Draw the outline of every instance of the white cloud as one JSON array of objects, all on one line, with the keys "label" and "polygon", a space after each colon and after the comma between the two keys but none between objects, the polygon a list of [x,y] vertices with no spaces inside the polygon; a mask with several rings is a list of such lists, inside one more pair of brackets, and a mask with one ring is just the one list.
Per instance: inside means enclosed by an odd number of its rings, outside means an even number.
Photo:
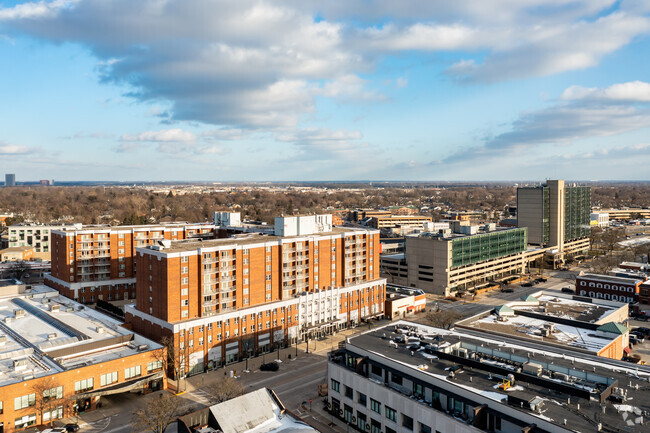
[{"label": "white cloud", "polygon": [[11,155],[22,155],[30,153],[34,150],[28,146],[11,144],[0,142],[0,155],[10,156]]},{"label": "white cloud", "polygon": [[120,137],[120,140],[126,142],[176,142],[180,143],[185,142],[191,142],[195,141],[197,137],[194,133],[180,129],[168,129],[170,130],[148,131],[133,135],[125,134]]},{"label": "white cloud", "polygon": [[325,128],[306,128],[294,130],[289,132],[275,134],[274,138],[278,141],[292,143],[298,147],[299,154],[293,155],[291,159],[320,161],[331,160],[353,160],[360,157],[366,151],[369,145],[361,141],[363,137],[360,131],[344,130],[332,130]]},{"label": "white cloud", "polygon": [[634,82],[618,83],[603,89],[595,88],[588,88],[576,85],[568,88],[562,93],[560,99],[569,101],[586,100],[599,100],[610,101],[633,102],[650,102],[650,83],[639,81],[632,81]]},{"label": "white cloud", "polygon": [[62,9],[71,7],[80,0],[61,0],[47,1],[43,0],[38,2],[30,2],[18,4],[8,8],[0,9],[0,20],[16,20],[29,19],[52,18],[56,16]]}]

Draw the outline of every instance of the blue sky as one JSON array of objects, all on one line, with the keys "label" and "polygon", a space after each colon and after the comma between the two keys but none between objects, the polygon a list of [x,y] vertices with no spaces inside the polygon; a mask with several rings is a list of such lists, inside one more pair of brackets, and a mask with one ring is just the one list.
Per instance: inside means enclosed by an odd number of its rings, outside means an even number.
[{"label": "blue sky", "polygon": [[576,0],[388,1],[279,1],[87,0],[0,1],[0,172],[16,172],[18,180],[203,180],[207,181],[280,180],[540,180],[545,178],[650,180],[650,3],[646,1]]}]

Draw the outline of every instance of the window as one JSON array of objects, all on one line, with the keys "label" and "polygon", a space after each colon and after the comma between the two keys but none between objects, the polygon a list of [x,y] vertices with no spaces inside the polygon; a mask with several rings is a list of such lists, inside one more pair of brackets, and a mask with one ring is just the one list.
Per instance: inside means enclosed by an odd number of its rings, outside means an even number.
[{"label": "window", "polygon": [[188,296],[188,290],[190,289],[186,288],[182,288],[184,289],[181,289],[181,295],[184,296]]},{"label": "window", "polygon": [[63,387],[61,386],[57,386],[59,387],[54,387],[43,391],[43,400],[46,401],[52,400],[59,399],[63,398]]},{"label": "window", "polygon": [[186,265],[185,267],[182,267],[181,273],[188,273],[189,269]]},{"label": "window", "polygon": [[431,427],[427,425],[421,423],[417,423],[419,424],[419,433],[431,433]]},{"label": "window", "polygon": [[409,430],[413,430],[413,418],[410,417],[404,414],[400,414],[402,415],[402,426],[407,429]]},{"label": "window", "polygon": [[366,430],[367,424],[367,420],[366,415],[357,411],[357,426],[359,430],[364,431]]},{"label": "window", "polygon": [[188,284],[189,280],[188,277],[184,277],[183,279],[182,277],[181,283],[184,284]]},{"label": "window", "polygon": [[181,257],[181,262],[184,263],[188,263],[188,258],[189,260],[188,256],[185,256]]},{"label": "window", "polygon": [[333,379],[331,379],[331,387],[333,391],[340,392],[340,382],[337,381]]},{"label": "window", "polygon": [[385,406],[385,412],[386,418],[394,422],[397,422],[396,411],[393,409],[387,406]]},{"label": "window", "polygon": [[137,377],[141,376],[141,366],[136,366],[125,369],[125,380],[135,377]]},{"label": "window", "polygon": [[371,402],[371,407],[370,405],[371,410],[377,413],[381,414],[381,403],[371,398],[370,400]]},{"label": "window", "polygon": [[395,430],[388,427],[386,427],[385,430],[386,433],[396,433],[396,431]]},{"label": "window", "polygon": [[18,410],[26,408],[32,406],[34,406],[36,402],[36,396],[35,392],[30,394],[19,397],[16,397],[15,400],[14,406],[14,410]]},{"label": "window", "polygon": [[381,433],[381,422],[371,419],[371,424],[370,433]]},{"label": "window", "polygon": [[154,371],[161,370],[163,366],[163,364],[162,360],[156,360],[158,361],[149,362],[147,365],[147,372],[149,373]]},{"label": "window", "polygon": [[398,385],[402,385],[403,381],[401,376],[395,374],[391,374],[391,380],[394,384]]},{"label": "window", "polygon": [[43,421],[47,422],[48,421],[56,419],[60,419],[63,418],[63,407],[62,405],[57,407],[50,410],[45,410],[42,415]]},{"label": "window", "polygon": [[187,299],[183,300],[182,301],[182,306],[188,306],[189,304],[189,300]]},{"label": "window", "polygon": [[358,397],[357,400],[359,404],[366,408],[367,404],[367,396],[364,394],[359,392],[357,393]]},{"label": "window", "polygon": [[100,376],[100,386],[105,386],[109,385],[118,381],[118,375],[117,371],[115,372],[108,373]]},{"label": "window", "polygon": [[20,418],[16,418],[14,423],[15,427],[16,430],[24,428],[35,424],[36,422],[36,414],[29,414],[31,415],[26,415]]},{"label": "window", "polygon": [[353,390],[351,387],[345,386],[344,387],[345,393],[345,397],[352,399],[353,397]]},{"label": "window", "polygon": [[90,379],[86,379],[79,381],[75,382],[75,393],[78,393],[93,389],[94,387],[94,379],[92,378],[88,378]]}]

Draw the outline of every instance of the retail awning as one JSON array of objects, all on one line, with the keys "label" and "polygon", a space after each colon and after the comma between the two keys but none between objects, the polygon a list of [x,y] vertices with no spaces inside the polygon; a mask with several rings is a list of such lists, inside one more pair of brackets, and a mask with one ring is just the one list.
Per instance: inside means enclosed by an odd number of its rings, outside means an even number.
[{"label": "retail awning", "polygon": [[629,354],[628,355],[631,353],[631,349],[629,347],[625,347],[624,350],[625,354]]},{"label": "retail awning", "polygon": [[147,383],[151,381],[163,378],[163,371],[121,383],[81,394],[75,396],[76,399],[81,399],[121,393],[142,388]]}]

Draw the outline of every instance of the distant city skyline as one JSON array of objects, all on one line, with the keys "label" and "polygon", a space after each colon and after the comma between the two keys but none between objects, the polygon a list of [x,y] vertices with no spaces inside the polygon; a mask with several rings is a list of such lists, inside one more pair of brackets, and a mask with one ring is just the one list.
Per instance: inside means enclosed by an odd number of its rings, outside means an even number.
[{"label": "distant city skyline", "polygon": [[208,1],[190,4],[179,0],[106,1],[72,0],[0,0],[0,91],[4,103],[0,105],[0,172],[16,174],[16,180],[97,181],[440,181],[532,179],[650,180],[650,5],[646,2],[599,0],[444,2],[389,1],[301,2]]}]

